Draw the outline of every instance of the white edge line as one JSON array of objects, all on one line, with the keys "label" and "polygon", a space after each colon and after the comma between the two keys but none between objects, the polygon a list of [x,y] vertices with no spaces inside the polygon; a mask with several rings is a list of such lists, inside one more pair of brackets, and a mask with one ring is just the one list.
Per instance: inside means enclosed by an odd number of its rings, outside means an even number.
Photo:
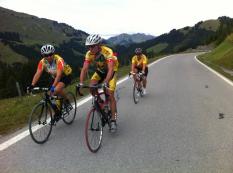
[{"label": "white edge line", "polygon": [[205,64],[201,62],[201,61],[197,59],[197,56],[195,56],[195,60],[208,69],[208,70],[212,72],[219,77],[232,86],[233,86],[233,82],[218,72],[214,70]]},{"label": "white edge line", "polygon": [[[6,149],[17,142],[21,140],[27,136],[29,135],[29,131],[27,130],[24,131],[14,137],[11,138],[4,142],[0,144],[0,151],[2,151]],[[81,106],[82,105],[90,100],[91,100],[92,97],[89,95],[77,102],[77,107]],[[164,57],[157,60],[156,60],[148,65],[150,67],[155,64],[173,55],[169,55],[169,56]],[[123,78],[117,82],[117,86],[118,85],[122,83],[128,79],[129,79],[127,75],[126,77]]]}]

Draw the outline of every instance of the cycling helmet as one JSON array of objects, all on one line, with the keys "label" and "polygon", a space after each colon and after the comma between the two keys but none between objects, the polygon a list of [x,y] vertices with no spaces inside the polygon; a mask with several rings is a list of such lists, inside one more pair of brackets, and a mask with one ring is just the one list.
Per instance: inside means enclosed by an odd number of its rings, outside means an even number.
[{"label": "cycling helmet", "polygon": [[87,46],[99,44],[102,40],[102,38],[97,34],[93,34],[89,35],[86,39],[86,41],[85,45]]},{"label": "cycling helmet", "polygon": [[55,49],[53,45],[47,44],[45,46],[44,44],[41,48],[41,55],[46,55],[53,54],[55,51]]},{"label": "cycling helmet", "polygon": [[135,50],[135,54],[140,55],[138,54],[142,54],[142,49],[140,48],[136,48]]}]

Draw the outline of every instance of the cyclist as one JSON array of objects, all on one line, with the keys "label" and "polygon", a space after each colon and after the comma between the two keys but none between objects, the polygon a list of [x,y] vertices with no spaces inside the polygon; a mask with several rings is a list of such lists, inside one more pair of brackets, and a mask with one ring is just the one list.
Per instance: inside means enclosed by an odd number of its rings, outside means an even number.
[{"label": "cyclist", "polygon": [[[135,50],[135,54],[132,59],[131,72],[132,73],[140,73],[145,76],[143,79],[143,95],[147,94],[146,93],[147,78],[148,72],[148,68],[147,63],[148,65],[148,60],[146,56],[142,53],[142,49],[140,48],[136,48]],[[134,79],[135,81],[135,76]]]},{"label": "cyclist", "polygon": [[53,79],[50,89],[51,96],[52,95],[58,95],[62,96],[65,100],[65,101],[69,101],[66,98],[66,93],[65,95],[64,89],[67,85],[71,83],[71,75],[72,71],[71,67],[67,64],[65,63],[63,58],[57,54],[55,54],[55,49],[53,45],[48,44],[41,46],[41,54],[42,58],[39,62],[36,73],[35,73],[32,81],[30,86],[27,87],[27,90],[30,91],[32,90],[40,78],[42,74],[43,70],[50,74]]},{"label": "cyclist", "polygon": [[[84,80],[88,70],[91,63],[94,63],[96,67],[95,73],[93,75],[90,82],[90,85],[95,85],[103,82],[103,86],[107,86],[107,93],[109,96],[110,106],[112,117],[111,116],[110,130],[111,132],[115,132],[117,130],[117,126],[116,121],[117,116],[116,101],[114,96],[114,92],[116,87],[117,75],[118,66],[119,64],[117,58],[111,49],[101,44],[102,40],[102,38],[97,34],[91,34],[93,35],[89,35],[86,39],[85,45],[87,46],[89,50],[86,54],[85,59],[82,70],[81,70],[79,87],[82,87],[83,83]],[[90,93],[94,94],[93,92]]]}]

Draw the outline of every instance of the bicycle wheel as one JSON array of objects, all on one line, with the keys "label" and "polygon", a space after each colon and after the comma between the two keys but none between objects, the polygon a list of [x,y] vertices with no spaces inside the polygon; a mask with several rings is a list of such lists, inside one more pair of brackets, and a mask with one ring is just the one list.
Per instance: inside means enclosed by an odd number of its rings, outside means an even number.
[{"label": "bicycle wheel", "polygon": [[98,151],[101,145],[103,136],[103,128],[101,116],[100,112],[98,112],[94,107],[93,110],[92,108],[88,114],[86,121],[85,128],[85,137],[87,146],[90,151],[94,153]]},{"label": "bicycle wheel", "polygon": [[133,99],[135,104],[137,104],[138,103],[140,94],[137,87],[138,84],[135,82],[133,88]]},{"label": "bicycle wheel", "polygon": [[35,143],[41,144],[45,143],[48,139],[51,133],[52,129],[51,118],[52,120],[52,114],[50,106],[45,104],[44,102],[41,102],[35,106],[32,111],[29,120],[29,131],[32,138]]},{"label": "bicycle wheel", "polygon": [[74,121],[76,115],[77,107],[76,103],[76,99],[73,93],[69,92],[66,94],[67,96],[68,101],[67,99],[63,104],[62,111],[63,109],[62,114],[62,118],[65,123],[69,125],[72,124],[73,120]]}]

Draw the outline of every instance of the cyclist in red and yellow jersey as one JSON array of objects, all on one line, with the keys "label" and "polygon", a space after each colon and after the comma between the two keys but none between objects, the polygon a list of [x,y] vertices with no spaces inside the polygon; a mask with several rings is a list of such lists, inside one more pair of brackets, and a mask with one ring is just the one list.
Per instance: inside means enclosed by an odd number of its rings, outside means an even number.
[{"label": "cyclist in red and yellow jersey", "polygon": [[82,70],[81,70],[79,87],[82,87],[84,79],[91,63],[94,63],[96,66],[96,70],[91,79],[90,84],[91,85],[93,85],[104,82],[103,83],[106,87],[107,85],[107,91],[109,96],[111,113],[112,115],[110,126],[110,128],[111,132],[115,132],[117,128],[116,120],[117,116],[116,100],[115,99],[114,94],[116,86],[118,65],[119,65],[117,58],[111,49],[101,44],[102,39],[99,35],[95,34],[94,34],[87,37],[85,45],[88,46],[89,50],[86,54],[85,59]]},{"label": "cyclist in red and yellow jersey", "polygon": [[132,59],[131,72],[134,73],[140,73],[145,76],[143,79],[143,95],[147,94],[146,93],[147,78],[146,80],[146,78],[148,74],[148,68],[147,63],[148,65],[148,60],[146,56],[142,53],[142,49],[140,48],[136,48],[135,50],[135,54]]},{"label": "cyclist in red and yellow jersey", "polygon": [[58,55],[54,53],[55,49],[53,45],[47,44],[41,47],[41,56],[43,57],[40,61],[38,65],[37,70],[33,78],[31,85],[27,87],[28,91],[32,90],[40,78],[42,74],[43,71],[45,71],[51,75],[53,79],[50,89],[51,94],[63,96],[61,97],[66,98],[66,96],[64,92],[64,88],[71,82],[71,76],[72,70],[70,66],[64,62],[64,59]]}]

